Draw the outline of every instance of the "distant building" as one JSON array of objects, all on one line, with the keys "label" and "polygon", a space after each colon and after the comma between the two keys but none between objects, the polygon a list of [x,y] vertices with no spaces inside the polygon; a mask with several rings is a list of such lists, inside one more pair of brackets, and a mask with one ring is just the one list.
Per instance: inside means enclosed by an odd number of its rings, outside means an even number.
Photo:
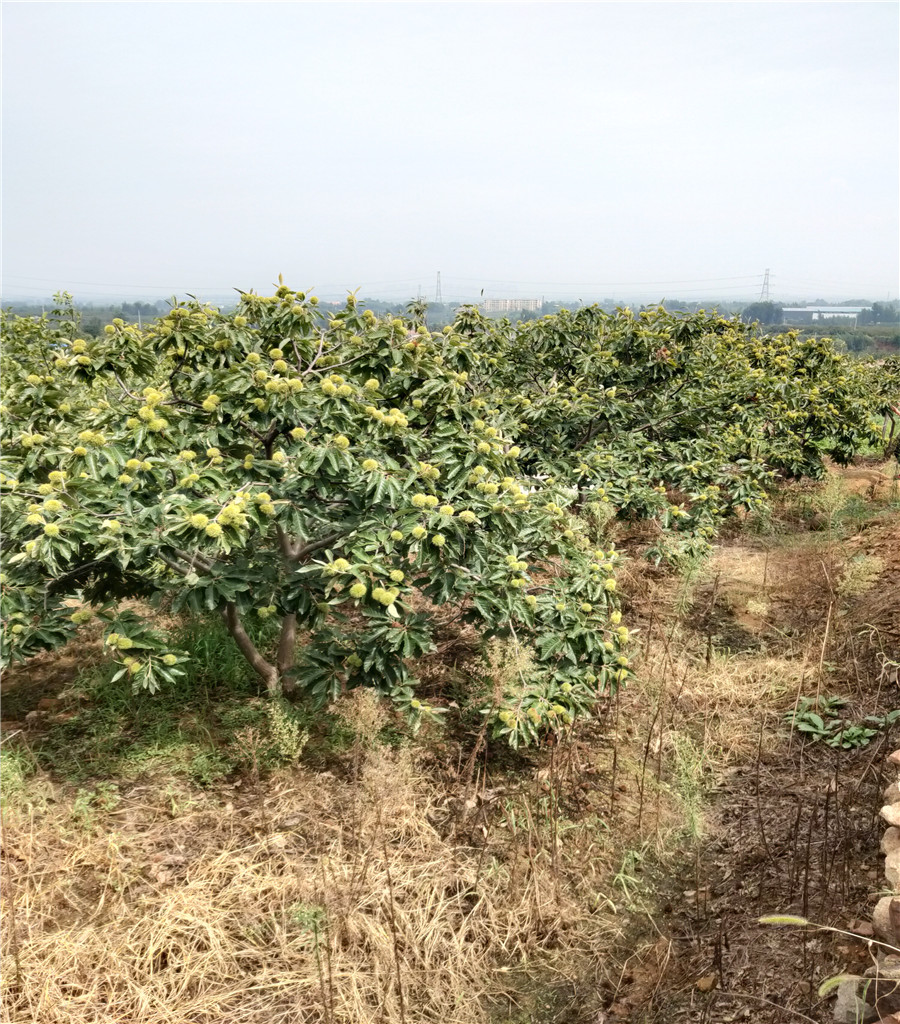
[{"label": "distant building", "polygon": [[872,308],[871,306],[813,306],[790,308],[783,308],[783,323],[788,324],[807,324],[822,320],[843,319],[855,321],[859,314]]},{"label": "distant building", "polygon": [[544,300],[536,299],[507,298],[509,299],[484,299],[482,303],[482,310],[486,313],[495,313],[529,311],[540,312]]}]

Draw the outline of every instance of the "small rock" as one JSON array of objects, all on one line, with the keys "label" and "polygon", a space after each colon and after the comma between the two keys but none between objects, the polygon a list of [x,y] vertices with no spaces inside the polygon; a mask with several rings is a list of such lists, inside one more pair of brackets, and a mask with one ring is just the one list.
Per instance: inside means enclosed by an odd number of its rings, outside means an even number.
[{"label": "small rock", "polygon": [[862,920],[854,920],[848,925],[848,930],[859,936],[866,938],[870,938],[874,937],[874,929],[870,922]]},{"label": "small rock", "polygon": [[717,975],[713,973],[700,978],[696,983],[696,988],[701,992],[709,992],[717,985]]},{"label": "small rock", "polygon": [[866,971],[866,977],[876,979],[868,987],[865,994],[866,1001],[875,1007],[879,1016],[883,1017],[900,1011],[900,957],[892,955],[878,957],[878,962]]},{"label": "small rock", "polygon": [[884,791],[883,796],[884,803],[888,804],[900,802],[900,782],[895,782],[891,783]]},{"label": "small rock", "polygon": [[900,898],[893,896],[885,896],[876,904],[872,916],[872,923],[876,936],[882,940],[896,946],[900,943]]},{"label": "small rock", "polygon": [[849,980],[840,984],[833,1012],[833,1019],[840,1024],[865,1024],[876,1019],[876,1014],[873,1007],[867,1005],[858,995],[858,982],[854,980]]},{"label": "small rock", "polygon": [[889,763],[894,765],[900,767],[900,750],[896,750],[889,755],[887,759]]},{"label": "small rock", "polygon": [[900,828],[891,826],[885,832],[880,843],[881,852],[886,855],[890,854],[893,850],[900,849]]},{"label": "small rock", "polygon": [[886,856],[885,861],[884,874],[891,889],[895,892],[900,892],[900,848],[895,848]]},{"label": "small rock", "polygon": [[879,977],[889,980],[900,981],[900,956],[896,955],[888,955],[886,956],[880,956],[876,964],[868,968],[865,973],[865,977]]},{"label": "small rock", "polygon": [[900,826],[900,803],[888,804],[881,808],[881,815],[891,826]]}]

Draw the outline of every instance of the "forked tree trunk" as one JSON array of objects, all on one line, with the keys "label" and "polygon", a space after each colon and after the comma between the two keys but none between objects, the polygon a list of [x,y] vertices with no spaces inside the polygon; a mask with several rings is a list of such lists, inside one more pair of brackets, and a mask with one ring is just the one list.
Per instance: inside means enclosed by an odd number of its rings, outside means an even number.
[{"label": "forked tree trunk", "polygon": [[244,627],[235,604],[229,601],[222,610],[222,617],[229,632],[246,660],[265,684],[269,693],[274,696],[291,687],[285,677],[293,662],[297,620],[294,614],[286,615],[282,621],[282,626],[275,665],[267,660],[259,651]]},{"label": "forked tree trunk", "polygon": [[[282,618],[281,631],[274,664],[265,658],[256,647],[243,625],[235,603],[229,602],[220,610],[226,627],[243,655],[259,677],[263,680],[270,694],[277,694],[294,688],[294,681],[288,674],[294,662],[297,628],[297,616],[293,613],[287,614]],[[343,535],[339,532],[303,543],[286,533],[276,525],[276,531],[283,558],[288,565],[308,560],[313,553],[327,547]],[[183,564],[164,559],[171,567],[184,574],[188,571]]]}]

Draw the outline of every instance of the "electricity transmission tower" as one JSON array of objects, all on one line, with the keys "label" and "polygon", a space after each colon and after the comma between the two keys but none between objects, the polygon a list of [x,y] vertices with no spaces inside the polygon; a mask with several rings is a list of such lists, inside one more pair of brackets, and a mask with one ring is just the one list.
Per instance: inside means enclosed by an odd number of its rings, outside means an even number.
[{"label": "electricity transmission tower", "polygon": [[435,304],[442,304],[441,275],[440,271],[437,271],[436,287],[435,296]]},{"label": "electricity transmission tower", "polygon": [[769,293],[769,268],[766,268],[763,282],[760,294],[760,301],[769,301],[770,294]]}]

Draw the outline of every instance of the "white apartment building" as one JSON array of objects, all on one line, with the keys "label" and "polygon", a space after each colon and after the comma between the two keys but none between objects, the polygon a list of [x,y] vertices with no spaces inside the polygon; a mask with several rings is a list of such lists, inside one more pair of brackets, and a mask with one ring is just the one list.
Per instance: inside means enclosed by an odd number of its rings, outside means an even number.
[{"label": "white apartment building", "polygon": [[540,299],[505,298],[507,299],[495,298],[493,299],[484,299],[482,303],[482,310],[486,313],[495,313],[529,311],[539,312],[544,302]]}]

